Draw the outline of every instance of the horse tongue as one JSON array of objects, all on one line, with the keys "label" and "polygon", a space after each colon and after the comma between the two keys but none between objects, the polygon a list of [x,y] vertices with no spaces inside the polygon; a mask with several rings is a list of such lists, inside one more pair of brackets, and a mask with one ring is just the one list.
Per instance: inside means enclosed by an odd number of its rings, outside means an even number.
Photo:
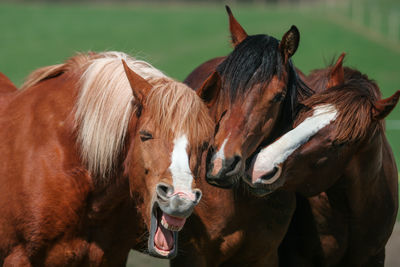
[{"label": "horse tongue", "polygon": [[154,242],[157,248],[165,251],[169,251],[173,249],[174,243],[173,232],[166,229],[161,225],[159,225],[155,234]]}]

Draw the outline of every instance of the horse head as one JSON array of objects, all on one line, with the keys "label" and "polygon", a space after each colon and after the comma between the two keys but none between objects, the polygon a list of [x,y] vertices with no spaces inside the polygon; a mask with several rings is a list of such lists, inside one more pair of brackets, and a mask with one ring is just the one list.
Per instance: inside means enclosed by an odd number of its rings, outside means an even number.
[{"label": "horse head", "polygon": [[[319,75],[322,83],[315,83],[324,88],[314,88],[318,92],[303,102],[305,109],[300,112],[295,122],[295,128],[283,135],[273,143],[262,149],[254,159],[245,181],[260,195],[268,194],[280,188],[299,192],[306,196],[312,196],[327,189],[339,179],[343,172],[360,151],[368,151],[382,143],[376,137],[384,133],[382,120],[388,115],[398,102],[400,95],[400,90],[387,99],[380,99],[380,94],[378,86],[366,76],[355,70],[348,68],[343,68],[342,64],[344,53],[338,59],[336,64],[331,67],[313,72],[312,76],[313,80]],[[372,153],[367,157],[372,162],[374,157],[379,157],[379,153]],[[366,170],[371,166],[365,166]]]},{"label": "horse head", "polygon": [[199,94],[203,99],[207,99],[210,104],[211,113],[217,123],[213,142],[207,157],[207,181],[214,185],[227,188],[232,186],[244,172],[246,163],[261,143],[265,141],[272,133],[278,122],[290,124],[291,112],[295,98],[297,76],[290,59],[297,49],[300,37],[297,29],[294,25],[284,35],[281,41],[267,35],[260,35],[248,36],[227,7],[232,42],[234,50],[217,68],[210,76],[199,90]]},{"label": "horse head", "polygon": [[167,78],[156,79],[150,82],[138,75],[123,62],[124,68],[130,84],[134,98],[133,103],[134,109],[128,130],[130,137],[128,153],[124,164],[126,173],[129,178],[132,195],[138,200],[138,209],[148,228],[150,235],[148,242],[148,250],[154,256],[166,258],[174,257],[177,253],[177,234],[183,227],[187,218],[201,199],[202,192],[196,188],[195,179],[199,174],[202,150],[206,147],[214,125],[204,104],[194,91],[182,84]]}]

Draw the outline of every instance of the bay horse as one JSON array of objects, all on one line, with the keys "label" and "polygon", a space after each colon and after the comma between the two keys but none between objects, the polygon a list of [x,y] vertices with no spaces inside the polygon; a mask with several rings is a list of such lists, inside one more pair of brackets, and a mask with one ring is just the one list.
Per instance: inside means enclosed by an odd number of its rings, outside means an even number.
[{"label": "bay horse", "polygon": [[384,266],[385,246],[392,232],[398,209],[398,174],[393,154],[384,132],[384,119],[396,105],[400,96],[400,91],[385,99],[381,99],[381,94],[377,84],[359,71],[342,66],[343,53],[334,66],[312,72],[308,78],[308,83],[318,92],[303,102],[305,107],[296,118],[295,128],[282,136],[275,142],[260,151],[256,157],[250,170],[251,177],[247,177],[246,181],[252,186],[262,190],[267,194],[279,190],[295,191],[309,198],[317,226],[327,266]]},{"label": "bay horse", "polygon": [[[257,146],[291,125],[293,115],[300,99],[311,94],[311,90],[304,85],[297,75],[290,58],[297,49],[299,38],[298,29],[293,26],[283,37],[281,41],[267,35],[248,36],[227,7],[232,42],[234,46],[233,52],[226,57],[215,58],[201,65],[190,74],[185,81],[191,87],[208,103],[211,115],[217,123],[211,150],[207,153],[206,164],[202,166],[207,180],[200,179],[197,184],[203,193],[202,203],[195,208],[194,214],[190,217],[181,233],[179,242],[184,245],[181,253],[171,261],[171,266],[278,266],[277,250],[286,232],[295,207],[295,197],[293,193],[285,192],[278,192],[266,198],[259,198],[250,193],[248,186],[241,182],[240,176],[249,157],[256,150]],[[235,187],[227,190],[217,187],[227,188]]]},{"label": "bay horse", "polygon": [[207,181],[213,185],[228,188],[237,182],[245,169],[246,162],[262,143],[272,140],[292,124],[294,115],[297,109],[300,101],[312,94],[312,90],[305,85],[299,77],[290,58],[294,55],[298,47],[300,36],[298,29],[293,25],[283,36],[281,42],[270,36],[261,34],[248,36],[246,32],[234,17],[230,9],[226,7],[228,14],[232,43],[235,50],[225,58],[216,58],[206,63],[194,71],[186,80],[190,82],[191,87],[197,89],[200,82],[196,82],[196,77],[201,78],[216,65],[214,70],[202,86],[199,94],[209,102],[212,115],[217,124],[212,145],[207,160]]},{"label": "bay horse", "polygon": [[203,193],[195,186],[201,152],[209,141],[214,125],[205,104],[189,87],[168,77],[148,63],[131,57],[121,52],[104,52],[80,54],[69,59],[63,64],[45,67],[32,73],[21,89],[12,93],[0,110],[0,146],[1,150],[0,181],[0,264],[4,266],[125,266],[130,248],[142,249],[146,246],[151,255],[163,258],[173,258],[178,250],[176,237]]}]

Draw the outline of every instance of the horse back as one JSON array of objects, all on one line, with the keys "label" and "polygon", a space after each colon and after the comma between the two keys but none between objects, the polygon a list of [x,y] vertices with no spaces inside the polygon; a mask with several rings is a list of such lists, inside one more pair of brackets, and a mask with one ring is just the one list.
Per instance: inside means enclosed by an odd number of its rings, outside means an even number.
[{"label": "horse back", "polygon": [[204,81],[215,71],[217,67],[221,62],[225,60],[226,57],[218,57],[207,61],[199,66],[194,70],[190,73],[184,81],[184,83],[191,87],[192,89],[197,90],[201,87]]},{"label": "horse back", "polygon": [[25,248],[26,257],[31,258],[37,253],[38,248],[45,248],[50,245],[49,241],[75,230],[68,228],[72,225],[79,225],[84,208],[83,204],[90,187],[90,178],[88,173],[84,171],[80,163],[73,136],[73,122],[71,118],[75,97],[73,77],[60,76],[56,78],[43,81],[32,87],[18,92],[0,112],[0,148],[2,152],[0,156],[0,185],[0,213],[4,215],[0,217],[0,262],[21,242],[28,244]]}]

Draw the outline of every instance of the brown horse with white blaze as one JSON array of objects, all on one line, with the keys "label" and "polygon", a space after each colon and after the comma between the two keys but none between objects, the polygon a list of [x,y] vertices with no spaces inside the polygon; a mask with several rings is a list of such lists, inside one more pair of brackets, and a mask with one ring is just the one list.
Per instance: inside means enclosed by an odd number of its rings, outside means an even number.
[{"label": "brown horse with white blaze", "polygon": [[79,54],[63,64],[43,68],[34,72],[22,88],[9,97],[0,111],[0,148],[2,152],[0,168],[0,235],[0,263],[4,266],[76,266],[80,265],[101,266],[124,266],[130,249],[142,249],[146,242],[148,251],[154,256],[168,258],[175,256],[177,252],[177,234],[201,197],[201,191],[196,188],[195,181],[201,153],[208,141],[214,125],[203,102],[190,88],[169,78],[146,62],[135,59],[121,52]]},{"label": "brown horse with white blaze", "polygon": [[384,266],[385,246],[391,234],[396,218],[398,206],[398,174],[393,154],[384,132],[384,119],[396,105],[400,97],[400,90],[388,98],[382,100],[377,84],[356,70],[342,67],[343,54],[334,67],[315,71],[309,76],[309,83],[318,92],[303,102],[306,108],[298,115],[295,128],[261,151],[257,156],[251,169],[251,179],[247,182],[257,188],[257,192],[263,189],[265,194],[278,190],[296,191],[307,197],[311,197],[310,202],[317,225],[327,266]]},{"label": "brown horse with white blaze", "polygon": [[[277,266],[279,261],[278,256],[278,248],[287,230],[296,204],[294,194],[289,192],[278,192],[266,198],[259,198],[250,193],[248,186],[239,179],[245,164],[260,143],[267,142],[290,126],[299,100],[310,94],[311,90],[304,85],[298,77],[290,59],[298,45],[298,31],[294,26],[285,34],[281,41],[267,35],[248,36],[227,7],[234,51],[226,57],[212,59],[195,69],[184,82],[198,91],[200,96],[207,102],[212,116],[217,123],[214,137],[213,148],[209,153],[203,171],[207,172],[207,179],[199,179],[197,184],[203,192],[202,202],[197,207],[180,234],[180,244],[184,244],[182,252],[170,262],[172,266]],[[218,187],[234,187],[227,190]]]},{"label": "brown horse with white blaze", "polygon": [[213,143],[207,158],[207,181],[213,185],[225,188],[233,186],[244,172],[246,163],[262,142],[266,142],[281,134],[286,128],[291,126],[295,112],[298,106],[298,101],[311,94],[311,90],[299,78],[290,59],[296,51],[299,43],[300,35],[298,30],[294,25],[283,36],[281,41],[267,35],[248,35],[234,17],[230,9],[226,6],[229,17],[229,24],[234,51],[225,58],[217,58],[205,63],[191,73],[186,80],[192,88],[198,89],[200,83],[207,73],[214,69],[210,76],[199,90],[199,95],[209,103],[212,115],[217,123]]}]

